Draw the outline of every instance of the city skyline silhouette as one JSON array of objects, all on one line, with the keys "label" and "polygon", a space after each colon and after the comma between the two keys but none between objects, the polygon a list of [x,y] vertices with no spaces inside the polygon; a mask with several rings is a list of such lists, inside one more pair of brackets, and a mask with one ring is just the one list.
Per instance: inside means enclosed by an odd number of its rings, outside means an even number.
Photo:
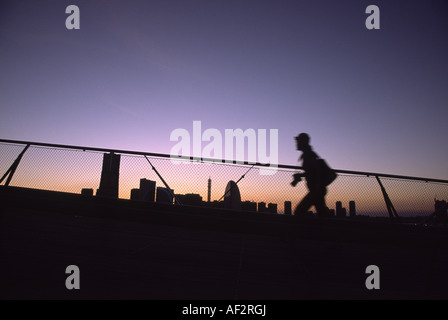
[{"label": "city skyline silhouette", "polygon": [[[208,199],[209,186],[211,186],[209,179],[213,178],[213,191],[210,195],[211,203],[218,207],[226,195],[229,181],[235,181],[241,192],[241,203],[262,203],[277,205],[276,209],[259,211],[274,211],[282,215],[285,211],[285,202],[290,202],[295,207],[306,192],[305,182],[300,182],[295,188],[290,185],[293,175],[298,172],[303,172],[303,168],[294,166],[286,166],[279,164],[275,174],[271,175],[260,174],[261,165],[221,162],[199,162],[193,157],[188,161],[171,161],[171,155],[154,154],[148,158],[138,151],[110,150],[79,146],[56,145],[30,142],[9,142],[3,140],[0,151],[2,158],[0,162],[0,170],[8,173],[12,167],[16,167],[12,177],[3,176],[4,185],[7,177],[11,186],[66,192],[77,194],[82,193],[123,199],[144,200],[149,189],[153,190],[154,197],[158,188],[169,189],[171,203],[182,204],[181,197],[187,194],[192,195],[198,199]],[[397,208],[400,216],[410,217],[431,215],[434,210],[434,199],[443,200],[446,195],[445,180],[417,177],[400,176],[381,173],[350,171],[338,169],[339,177],[330,185],[327,197],[329,209],[333,210],[332,216],[338,216],[336,203],[341,202],[346,209],[345,216],[349,216],[350,202],[356,202],[356,212],[362,216],[387,217],[389,208],[385,200],[385,196],[392,199],[391,203]],[[258,211],[250,204],[242,210]],[[151,184],[142,188],[142,182],[146,181]],[[144,189],[143,195],[139,193],[139,189]],[[196,205],[203,202],[195,200]]]}]

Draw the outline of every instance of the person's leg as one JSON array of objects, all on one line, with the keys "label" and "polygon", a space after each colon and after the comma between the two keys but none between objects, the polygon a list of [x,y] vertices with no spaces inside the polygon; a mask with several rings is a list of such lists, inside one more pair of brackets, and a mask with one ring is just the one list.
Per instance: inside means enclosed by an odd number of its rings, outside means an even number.
[{"label": "person's leg", "polygon": [[317,215],[321,217],[325,217],[329,216],[329,214],[328,209],[326,205],[325,196],[327,192],[326,188],[322,188],[324,189],[316,190],[313,194],[313,201],[316,209]]},{"label": "person's leg", "polygon": [[313,201],[311,192],[309,192],[302,200],[297,206],[294,212],[294,215],[303,215],[308,212],[308,211],[313,204]]}]

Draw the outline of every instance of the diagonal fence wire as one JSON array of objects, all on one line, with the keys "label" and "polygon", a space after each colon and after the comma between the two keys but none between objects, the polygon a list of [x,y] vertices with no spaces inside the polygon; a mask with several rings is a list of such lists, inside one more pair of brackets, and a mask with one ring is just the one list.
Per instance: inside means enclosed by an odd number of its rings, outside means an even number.
[{"label": "diagonal fence wire", "polygon": [[[291,187],[292,175],[301,168],[292,166],[278,166],[274,175],[264,175],[261,171],[267,168],[262,166],[251,164],[225,163],[218,161],[199,161],[192,158],[180,159],[172,159],[167,155],[158,155],[154,154],[113,150],[117,154],[121,155],[118,197],[124,199],[130,199],[132,190],[140,187],[140,179],[148,179],[156,182],[158,187],[163,187],[174,191],[174,195],[195,195],[197,199],[201,199],[200,205],[211,205],[206,202],[209,191],[207,179],[211,179],[210,197],[213,204],[219,203],[225,195],[228,182],[239,177],[238,184],[242,202],[247,204],[266,205],[272,204],[275,212],[281,214],[288,210],[288,201],[292,206],[292,210],[307,192],[305,184],[300,182],[295,188]],[[24,142],[13,143],[0,140],[0,176],[7,172],[27,144],[31,145],[23,155],[10,182],[11,186],[75,193],[80,193],[84,189],[92,189],[94,194],[99,187],[102,169],[103,155],[111,150],[69,146],[57,146]],[[378,176],[399,216],[412,217],[418,216],[427,217],[433,213],[435,200],[448,200],[448,181],[407,177],[400,178],[387,175],[344,171],[340,170],[338,178],[328,187],[327,206],[336,213],[342,209],[348,217],[354,208],[356,216],[388,217],[388,211],[382,189],[377,180]]]}]

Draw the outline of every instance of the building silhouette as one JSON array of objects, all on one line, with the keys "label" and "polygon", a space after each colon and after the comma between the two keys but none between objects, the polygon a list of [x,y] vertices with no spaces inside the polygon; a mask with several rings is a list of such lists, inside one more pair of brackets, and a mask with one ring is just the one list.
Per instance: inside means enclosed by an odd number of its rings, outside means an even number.
[{"label": "building silhouette", "polygon": [[140,189],[138,188],[133,188],[132,190],[131,188],[130,199],[133,200],[140,200]]},{"label": "building silhouette", "polygon": [[344,208],[342,207],[342,203],[341,201],[337,201],[336,204],[336,217],[341,218],[346,217],[346,208]]},{"label": "building silhouette", "polygon": [[157,187],[156,192],[156,202],[158,203],[162,203],[173,204],[174,200],[173,194],[174,196],[174,190],[168,190],[167,188],[161,187]]},{"label": "building silhouette", "polygon": [[199,195],[199,194],[187,193],[189,194],[179,195],[176,194],[176,198],[181,201],[182,204],[185,205],[197,206],[201,206],[204,204],[202,196]]},{"label": "building silhouette", "polygon": [[89,188],[84,188],[81,190],[81,194],[85,196],[93,196],[93,189]]},{"label": "building silhouette", "polygon": [[257,204],[258,203],[249,201],[245,201],[241,203],[241,209],[245,211],[251,211],[256,212],[257,210]]},{"label": "building silhouette", "polygon": [[349,216],[352,218],[356,217],[356,206],[355,201],[350,201],[349,204]]},{"label": "building silhouette", "polygon": [[241,208],[241,197],[239,189],[237,185],[234,181],[229,181],[226,187],[224,199],[224,208],[229,209],[236,210],[240,210]]},{"label": "building silhouette", "polygon": [[139,200],[151,202],[155,202],[156,182],[154,181],[143,178],[141,179],[140,179]]},{"label": "building silhouette", "polygon": [[[178,204],[192,206],[216,208],[223,208],[233,210],[239,210],[263,213],[278,214],[278,203],[267,203],[263,201],[258,203],[253,201],[241,201],[241,196],[238,185],[233,181],[229,181],[226,187],[225,193],[221,201],[219,200],[211,201],[211,176],[207,181],[207,200],[206,202],[200,194],[191,193],[181,194],[175,194],[173,190],[169,190],[165,187],[157,187],[156,182],[145,178],[140,178],[140,188],[131,189],[130,199],[133,200],[171,204],[173,204],[178,200]],[[284,201],[284,215],[292,215],[292,201]],[[337,204],[338,212],[342,212],[344,209],[340,200]],[[89,190],[84,190],[83,194],[89,194]],[[313,215],[312,211],[307,214]],[[344,216],[345,214],[340,213],[340,216]],[[354,204],[351,204],[351,209]]]},{"label": "building silhouette", "polygon": [[268,204],[267,212],[276,214],[277,212],[277,204],[271,203]]},{"label": "building silhouette", "polygon": [[292,213],[292,205],[291,201],[285,201],[284,204],[284,214],[289,215],[293,214]]},{"label": "building silhouette", "polygon": [[97,191],[97,196],[114,198],[118,198],[119,188],[119,179],[120,159],[120,155],[112,153],[105,153],[103,157],[102,171],[101,176],[100,185]]}]

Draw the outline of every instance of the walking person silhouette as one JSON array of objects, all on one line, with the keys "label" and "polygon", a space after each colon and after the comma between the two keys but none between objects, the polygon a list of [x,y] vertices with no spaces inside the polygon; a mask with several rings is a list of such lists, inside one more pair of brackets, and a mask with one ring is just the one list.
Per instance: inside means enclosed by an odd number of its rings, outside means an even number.
[{"label": "walking person silhouette", "polygon": [[327,186],[322,168],[319,164],[319,156],[315,153],[310,145],[310,139],[309,135],[305,133],[302,133],[295,137],[296,145],[297,150],[302,152],[302,156],[300,158],[302,161],[302,167],[305,173],[297,173],[293,175],[294,180],[291,184],[294,188],[302,179],[304,176],[309,192],[302,200],[295,209],[294,215],[301,216],[305,215],[312,206],[316,207],[317,216],[322,217],[326,217],[329,215],[325,200],[325,197],[327,193]]}]

